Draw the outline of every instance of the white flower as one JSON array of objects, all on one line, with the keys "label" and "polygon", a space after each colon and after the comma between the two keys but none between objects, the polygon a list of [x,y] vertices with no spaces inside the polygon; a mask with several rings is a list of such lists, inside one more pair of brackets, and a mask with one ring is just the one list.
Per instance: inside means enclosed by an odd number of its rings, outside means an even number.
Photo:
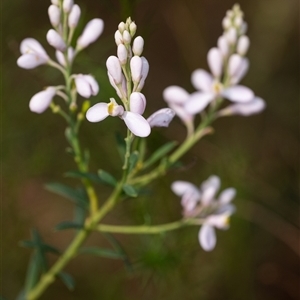
[{"label": "white flower", "polygon": [[97,19],[92,19],[92,20],[88,22],[83,31],[82,35],[78,38],[77,43],[77,48],[80,49],[86,48],[88,46],[92,43],[96,41],[103,31],[104,25],[104,23],[102,19],[96,18]]},{"label": "white flower", "polygon": [[172,184],[171,188],[176,195],[181,196],[181,203],[184,209],[183,213],[185,217],[197,219],[199,218],[203,225],[202,226],[199,231],[198,238],[200,244],[205,251],[212,251],[216,244],[216,236],[214,228],[223,229],[228,229],[229,225],[229,218],[235,210],[234,205],[230,204],[236,193],[235,189],[231,188],[228,188],[222,191],[216,200],[216,193],[218,192],[220,185],[220,179],[216,176],[210,176],[206,181],[202,183],[200,190],[194,185],[188,182],[182,181],[177,181]]},{"label": "white flower", "polygon": [[47,34],[46,38],[47,38],[48,43],[56,49],[62,52],[64,52],[66,49],[66,45],[63,39],[58,32],[57,33],[54,29],[50,29]]},{"label": "white flower", "polygon": [[63,0],[63,6],[62,4],[63,10],[65,13],[70,13],[71,10],[74,2],[72,1],[74,0]]},{"label": "white flower", "polygon": [[17,61],[18,66],[25,69],[31,69],[43,64],[45,64],[49,61],[49,57],[44,49],[38,41],[32,38],[26,38],[21,42],[20,47],[20,51],[22,55],[21,55]]},{"label": "white flower", "polygon": [[[66,66],[66,63],[64,54],[60,51],[56,50],[55,54],[56,54],[57,61],[63,66]],[[68,49],[68,63],[70,63],[71,64],[75,56],[74,48],[70,47]]]},{"label": "white flower", "polygon": [[94,96],[98,94],[99,88],[98,84],[94,78],[93,76],[89,75],[78,74],[74,76],[75,78],[75,83],[78,94],[85,98],[89,98],[93,95]]},{"label": "white flower", "polygon": [[133,92],[130,96],[129,104],[131,113],[132,112],[137,113],[141,115],[144,113],[146,106],[146,99],[144,95],[142,93],[138,92]]},{"label": "white flower", "polygon": [[149,116],[147,120],[150,126],[153,127],[168,127],[175,115],[175,111],[169,108],[164,108],[155,112],[151,115]]},{"label": "white flower", "polygon": [[48,87],[47,89],[36,94],[31,98],[29,105],[29,107],[32,112],[39,113],[39,114],[44,112],[49,106],[52,100],[56,93],[56,89],[53,87]]},{"label": "white flower", "polygon": [[139,36],[135,38],[133,44],[132,50],[134,54],[135,55],[140,56],[142,54],[144,45],[144,39],[140,36]]},{"label": "white flower", "polygon": [[126,125],[131,132],[135,135],[141,137],[145,137],[149,135],[151,131],[151,128],[147,121],[144,118],[144,117],[137,113],[129,111],[124,111],[123,106],[117,104],[115,100],[112,97],[110,103],[99,103],[95,105],[88,109],[86,116],[87,120],[91,122],[98,122],[103,120],[109,116],[118,116],[123,119]]}]

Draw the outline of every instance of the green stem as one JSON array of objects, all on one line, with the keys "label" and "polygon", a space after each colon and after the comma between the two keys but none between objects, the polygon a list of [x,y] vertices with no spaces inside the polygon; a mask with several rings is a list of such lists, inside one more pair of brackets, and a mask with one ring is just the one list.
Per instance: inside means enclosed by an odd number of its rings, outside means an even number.
[{"label": "green stem", "polygon": [[193,225],[201,225],[201,222],[198,218],[197,220],[191,219],[183,219],[178,221],[160,225],[156,225],[126,226],[120,226],[101,224],[96,227],[95,231],[106,232],[124,234],[157,234],[161,233],[178,229],[186,226]]}]

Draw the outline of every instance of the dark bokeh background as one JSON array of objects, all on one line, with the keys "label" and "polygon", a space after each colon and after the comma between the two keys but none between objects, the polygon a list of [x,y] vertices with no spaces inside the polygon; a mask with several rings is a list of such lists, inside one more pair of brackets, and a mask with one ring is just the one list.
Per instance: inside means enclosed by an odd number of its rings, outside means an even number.
[{"label": "dark bokeh background", "polygon": [[[65,268],[74,276],[77,284],[74,292],[70,293],[60,281],[53,284],[41,299],[137,299],[143,299],[272,300],[299,299],[299,209],[298,186],[299,156],[299,2],[295,0],[242,0],[240,3],[249,26],[251,69],[243,83],[251,88],[267,102],[267,109],[260,115],[246,118],[240,117],[225,118],[215,122],[215,135],[204,138],[183,160],[185,167],[170,173],[152,185],[147,196],[125,202],[106,218],[106,222],[121,224],[141,224],[148,220],[155,224],[173,221],[180,217],[180,201],[169,189],[171,182],[180,178],[198,184],[213,173],[222,177],[222,187],[235,186],[238,191],[235,201],[238,211],[232,218],[230,231],[218,231],[218,245],[212,253],[206,253],[200,248],[197,239],[198,228],[187,228],[161,236],[116,236],[122,243],[132,262],[133,272],[128,272],[120,261],[81,255]],[[69,202],[44,190],[44,184],[53,181],[60,181],[76,186],[78,181],[64,178],[62,173],[75,168],[72,158],[65,153],[64,122],[49,111],[41,115],[32,114],[28,108],[29,98],[45,86],[62,82],[62,76],[44,66],[30,71],[17,68],[16,61],[19,55],[19,45],[24,37],[37,38],[53,57],[53,51],[44,38],[49,26],[47,11],[50,1],[11,0],[4,3],[2,12],[3,28],[2,131],[3,135],[2,154],[2,260],[1,273],[2,279],[1,294],[7,299],[15,299],[23,284],[30,251],[18,246],[18,240],[29,239],[31,227],[37,228],[47,242],[62,249],[67,246],[73,235],[72,231],[54,232],[55,224],[72,218],[73,208]],[[107,101],[112,92],[106,77],[105,62],[107,57],[116,53],[113,36],[119,22],[129,15],[138,23],[138,34],[146,38],[144,54],[150,62],[150,73],[144,91],[148,101],[147,114],[165,105],[162,99],[162,90],[169,85],[178,84],[193,92],[190,82],[190,73],[198,67],[207,68],[206,53],[214,45],[221,32],[221,21],[226,11],[235,3],[231,0],[187,0],[95,1],[77,1],[83,12],[80,28],[91,18],[99,17],[105,20],[105,31],[98,41],[80,54],[75,65],[75,72],[92,73],[101,85],[101,91],[93,101]],[[91,148],[93,172],[100,168],[118,174],[121,164],[114,142],[114,131],[124,132],[124,126],[116,119],[111,118],[100,124],[84,124],[81,134],[85,146]],[[149,140],[149,153],[166,140],[182,140],[186,131],[177,118],[168,129],[154,131]],[[95,233],[87,243],[108,246],[104,238]],[[103,199],[109,194],[110,189],[98,187]],[[51,262],[56,258],[49,255]]]}]

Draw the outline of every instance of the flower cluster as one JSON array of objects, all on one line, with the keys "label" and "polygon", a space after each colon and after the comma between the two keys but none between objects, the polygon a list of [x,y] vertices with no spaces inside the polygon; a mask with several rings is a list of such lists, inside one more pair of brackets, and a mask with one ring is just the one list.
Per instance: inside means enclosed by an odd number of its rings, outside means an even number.
[{"label": "flower cluster", "polygon": [[228,188],[222,191],[216,200],[216,195],[220,187],[220,179],[216,176],[211,176],[201,184],[200,189],[188,182],[182,181],[177,181],[173,183],[171,188],[175,194],[182,197],[181,202],[183,209],[183,214],[185,218],[190,218],[199,220],[199,224],[202,224],[198,237],[200,244],[204,250],[208,251],[213,250],[216,244],[216,236],[214,228],[225,229],[229,228],[229,218],[235,210],[235,206],[230,203],[235,196],[236,192],[234,188]]},{"label": "flower cluster", "polygon": [[146,97],[141,92],[149,71],[149,64],[146,58],[142,56],[144,45],[144,40],[140,35],[134,38],[137,28],[135,23],[129,17],[124,24],[122,21],[118,26],[118,30],[115,33],[115,40],[117,47],[117,56],[110,56],[106,62],[108,76],[110,83],[115,90],[122,103],[120,106],[114,98],[110,98],[110,103],[101,102],[94,105],[87,111],[86,118],[91,122],[99,122],[110,116],[116,117],[117,116],[123,120],[130,131],[136,136],[143,137],[147,137],[151,131],[151,127],[167,127],[173,118],[175,114],[171,109],[167,108],[157,111],[146,120],[143,116],[146,106]]},{"label": "flower cluster", "polygon": [[207,57],[208,63],[211,73],[199,68],[193,72],[191,78],[191,82],[197,91],[191,94],[179,86],[171,86],[166,88],[163,93],[164,99],[182,120],[188,129],[189,134],[193,132],[193,126],[194,116],[203,111],[209,104],[214,111],[223,103],[223,97],[234,103],[222,109],[216,113],[216,116],[221,116],[237,114],[247,116],[261,112],[265,106],[265,102],[260,98],[255,96],[252,90],[245,86],[239,84],[249,68],[249,61],[245,56],[248,50],[250,43],[248,36],[245,35],[247,26],[243,19],[243,13],[240,9],[239,5],[234,5],[233,9],[228,11],[222,23],[224,31],[222,35],[218,38],[217,46],[209,50]]},{"label": "flower cluster", "polygon": [[[79,51],[80,51],[96,41],[103,31],[104,24],[102,20],[97,18],[91,20],[85,27],[82,33],[77,40],[73,49],[72,45],[74,32],[77,27],[81,13],[80,7],[71,0],[51,0],[52,4],[48,7],[48,13],[50,22],[53,28],[48,31],[46,37],[48,42],[56,51],[55,53],[57,62],[51,59],[41,44],[36,40],[32,38],[27,38],[22,41],[20,47],[20,51],[22,55],[18,58],[17,63],[19,67],[26,69],[31,69],[41,65],[48,65],[59,69],[65,76],[71,69],[72,63]],[[36,94],[31,98],[29,106],[31,111],[38,113],[44,112],[50,105],[54,96],[59,94],[72,108],[76,107],[76,103],[72,102],[70,98],[62,91],[66,88],[63,86],[58,86],[54,87],[49,87],[42,91]],[[69,86],[74,85],[75,92],[85,98],[97,95],[99,88],[98,84],[92,75],[74,74],[70,78]]]}]

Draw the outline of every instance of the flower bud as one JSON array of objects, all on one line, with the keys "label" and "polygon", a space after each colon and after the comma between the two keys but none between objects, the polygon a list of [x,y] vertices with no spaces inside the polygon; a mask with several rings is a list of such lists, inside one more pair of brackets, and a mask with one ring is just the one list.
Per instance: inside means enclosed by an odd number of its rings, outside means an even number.
[{"label": "flower bud", "polygon": [[125,44],[130,44],[131,40],[131,36],[127,30],[124,30],[123,34],[122,35],[123,40]]},{"label": "flower bud", "polygon": [[141,91],[143,87],[149,71],[149,64],[146,58],[145,57],[141,57],[142,61],[142,70],[141,79],[136,90],[137,91]]},{"label": "flower bud", "polygon": [[223,61],[221,53],[219,49],[215,47],[211,49],[210,49],[207,56],[208,64],[213,75],[218,78],[219,77],[220,77],[222,73]]},{"label": "flower bud", "polygon": [[125,65],[127,63],[127,59],[128,55],[126,47],[125,48],[124,44],[119,44],[117,49],[117,53],[119,60],[121,64],[121,65]]},{"label": "flower bud", "polygon": [[63,10],[65,13],[70,13],[71,10],[74,2],[72,1],[74,0],[63,0],[63,6],[62,4]]},{"label": "flower bud", "polygon": [[79,74],[75,76],[75,83],[78,94],[85,98],[89,98],[93,95],[97,95],[99,91],[99,87],[97,82],[96,81],[93,76],[89,75],[87,75]]},{"label": "flower bud", "polygon": [[227,39],[230,44],[234,44],[236,42],[237,38],[237,32],[235,28],[231,27],[225,34],[225,35]]},{"label": "flower bud", "polygon": [[242,63],[242,57],[240,55],[236,54],[232,54],[229,59],[228,64],[228,72],[230,76],[230,77],[234,77],[237,73]]},{"label": "flower bud", "polygon": [[135,22],[132,22],[129,27],[129,29],[131,37],[132,37],[135,35],[137,28],[137,24],[136,26]]},{"label": "flower bud", "polygon": [[[57,50],[55,53],[56,55],[57,60],[62,66],[66,66],[67,65],[65,59],[65,57],[63,53]],[[71,63],[72,63],[72,62],[74,58],[74,49],[71,47],[69,47],[68,50],[68,62]]]},{"label": "flower bud", "polygon": [[32,112],[39,113],[43,113],[49,106],[52,100],[56,93],[56,89],[53,87],[48,87],[47,89],[36,94],[31,98],[29,105],[29,107]]},{"label": "flower bud", "polygon": [[136,113],[140,114],[141,116],[144,112],[146,107],[146,100],[145,96],[141,93],[137,92],[133,92],[130,96],[130,111]]},{"label": "flower bud", "polygon": [[60,23],[60,15],[61,15],[59,7],[55,5],[50,5],[48,9],[48,13],[51,25],[54,27],[57,27]]},{"label": "flower bud", "polygon": [[134,55],[141,56],[141,55],[143,51],[144,43],[144,39],[140,36],[139,36],[135,38],[133,44],[132,50],[134,54]]},{"label": "flower bud", "polygon": [[79,6],[76,3],[72,8],[68,18],[68,23],[69,27],[75,29],[77,25],[81,14],[81,10]]},{"label": "flower bud", "polygon": [[118,29],[115,33],[114,38],[115,38],[115,42],[117,46],[122,43],[123,43],[123,39],[122,35]]},{"label": "flower bud", "polygon": [[119,33],[123,33],[126,28],[126,27],[124,22],[120,22],[118,26],[118,30],[121,32]]},{"label": "flower bud", "polygon": [[229,47],[227,39],[223,35],[219,37],[218,40],[217,44],[219,49],[223,56],[223,57],[227,57],[227,56],[229,52]]},{"label": "flower bud", "polygon": [[51,3],[54,5],[59,6],[59,4],[60,0],[51,0]]},{"label": "flower bud", "polygon": [[77,48],[81,49],[85,48],[92,43],[96,41],[101,34],[103,30],[104,26],[104,23],[102,19],[99,19],[95,18],[97,19],[92,19],[92,20],[88,22],[83,31],[82,35],[78,38],[77,43]]},{"label": "flower bud", "polygon": [[138,83],[141,79],[142,75],[142,67],[143,63],[141,57],[138,56],[134,56],[130,61],[130,66],[132,78],[132,80],[134,83]]},{"label": "flower bud", "polygon": [[229,17],[224,17],[224,19],[222,21],[222,25],[224,30],[226,30],[230,28],[231,26],[231,21]]},{"label": "flower bud", "polygon": [[234,21],[234,25],[239,28],[243,23],[243,19],[242,16],[239,15],[235,17]]},{"label": "flower bud", "polygon": [[168,127],[170,122],[171,122],[175,115],[175,111],[169,108],[163,108],[153,113],[147,120],[148,124],[149,122],[150,127]]},{"label": "flower bud", "polygon": [[111,76],[113,79],[115,84],[118,85],[122,83],[122,72],[120,63],[119,59],[115,56],[111,56],[107,59],[106,64],[108,72]]},{"label": "flower bud", "polygon": [[243,56],[247,53],[250,43],[250,41],[248,37],[244,35],[240,37],[237,44],[237,53],[241,55],[242,56]]},{"label": "flower bud", "polygon": [[49,44],[58,50],[62,52],[64,52],[66,49],[66,45],[63,39],[62,38],[55,30],[51,29],[48,32],[46,37]]}]

